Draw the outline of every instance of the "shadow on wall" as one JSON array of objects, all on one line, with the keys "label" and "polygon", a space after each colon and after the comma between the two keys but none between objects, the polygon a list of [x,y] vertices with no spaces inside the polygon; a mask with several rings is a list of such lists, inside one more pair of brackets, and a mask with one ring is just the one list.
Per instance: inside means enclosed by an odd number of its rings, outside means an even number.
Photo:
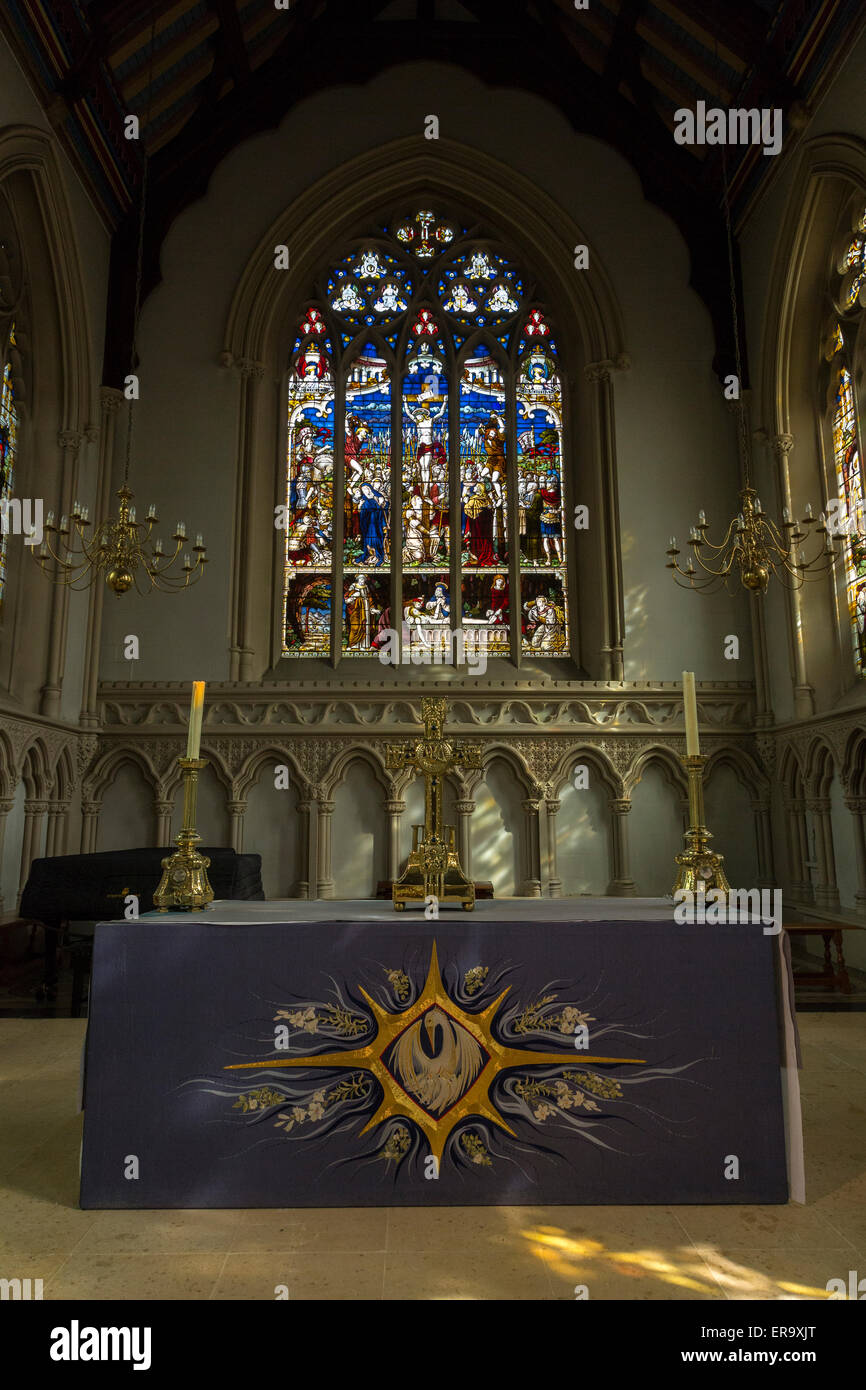
[{"label": "shadow on wall", "polygon": [[590,895],[604,896],[610,878],[609,859],[610,816],[607,791],[591,769],[589,787],[576,790],[573,783],[567,783],[559,793],[560,808],[556,818],[557,840],[557,871],[562,884],[562,896]]},{"label": "shadow on wall", "polygon": [[502,759],[493,758],[487,765],[484,780],[478,784],[475,793],[476,808],[471,822],[472,876],[476,881],[487,880],[492,881],[496,897],[518,895],[522,892],[524,815],[521,805],[525,792],[508,764]]},{"label": "shadow on wall", "polygon": [[339,899],[373,898],[378,881],[387,877],[387,818],[383,803],[383,791],[370,767],[362,761],[355,761],[350,764],[343,780],[334,793],[334,810],[332,820],[332,875],[335,883],[334,896]]},{"label": "shadow on wall", "polygon": [[632,794],[632,809],[629,814],[629,837],[632,873],[638,896],[664,896],[671,893],[676,874],[675,856],[683,847],[683,815],[679,805],[680,793],[671,783],[658,764],[650,763]]}]

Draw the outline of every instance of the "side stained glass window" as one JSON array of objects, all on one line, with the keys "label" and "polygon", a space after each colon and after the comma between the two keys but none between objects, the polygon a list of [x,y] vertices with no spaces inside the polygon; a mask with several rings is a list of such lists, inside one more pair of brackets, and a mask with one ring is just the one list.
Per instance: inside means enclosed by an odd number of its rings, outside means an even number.
[{"label": "side stained glass window", "polygon": [[404,662],[471,660],[480,652],[505,659],[570,655],[564,500],[563,379],[547,311],[527,300],[528,277],[503,249],[469,234],[457,219],[426,207],[406,212],[355,246],[325,272],[299,325],[289,370],[284,655],[373,658],[398,636]]},{"label": "side stained glass window", "polygon": [[[16,408],[10,354],[7,350],[0,394],[0,503],[6,503],[13,492],[16,462],[18,427],[18,417]],[[3,527],[0,531],[0,605],[4,599],[7,579],[7,533]],[[9,331],[8,349],[16,347],[14,323]]]},{"label": "side stained glass window", "polygon": [[[859,446],[852,380],[848,368],[843,366],[837,376],[836,404],[833,419],[833,442],[838,494],[845,502],[845,510],[858,534],[862,534],[864,522],[864,496],[861,453]],[[859,672],[866,673],[866,549],[856,535],[844,546],[846,591],[854,645],[855,662]]]},{"label": "side stained glass window", "polygon": [[866,675],[866,547],[862,539],[866,525],[866,509],[864,503],[863,455],[855,387],[849,350],[855,339],[866,302],[866,209],[861,208],[854,219],[852,229],[836,267],[837,281],[833,297],[839,318],[833,320],[824,355],[832,365],[831,418],[833,455],[837,496],[844,515],[844,534],[840,537],[844,562],[845,600],[851,627],[855,668],[860,675]]}]

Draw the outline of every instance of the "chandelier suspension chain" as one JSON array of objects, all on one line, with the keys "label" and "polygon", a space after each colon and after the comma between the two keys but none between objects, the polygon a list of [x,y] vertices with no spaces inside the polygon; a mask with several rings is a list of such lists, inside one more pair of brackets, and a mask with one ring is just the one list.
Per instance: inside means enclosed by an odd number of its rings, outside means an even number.
[{"label": "chandelier suspension chain", "polygon": [[[144,124],[139,133],[142,140],[143,166],[139,213],[134,307],[130,353],[130,375],[134,375],[138,361],[137,344],[143,274],[143,257],[145,222],[149,172],[149,157],[145,140],[145,132],[149,126],[152,112],[154,55],[155,49],[156,9],[155,4],[152,8],[148,78],[148,99]],[[126,445],[123,482],[125,488],[128,484],[132,457],[134,400],[131,396],[128,404]]]}]

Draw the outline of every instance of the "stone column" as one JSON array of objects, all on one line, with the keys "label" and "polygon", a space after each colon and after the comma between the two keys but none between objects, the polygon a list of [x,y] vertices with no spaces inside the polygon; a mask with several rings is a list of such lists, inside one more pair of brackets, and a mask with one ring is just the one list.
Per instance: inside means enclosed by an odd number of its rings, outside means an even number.
[{"label": "stone column", "polygon": [[[6,828],[8,815],[15,805],[14,800],[10,799],[2,799],[0,802],[0,866],[2,868]],[[1,918],[5,910],[2,889],[2,875],[0,875],[0,916]]]},{"label": "stone column", "polygon": [[[625,629],[614,413],[611,370],[625,370],[629,360],[623,358],[615,362],[607,360],[589,364],[584,369],[586,380],[596,387],[593,408],[595,420],[595,471],[602,538],[602,560],[598,575],[603,621],[602,658],[604,665],[603,678],[619,682],[624,676],[623,642]],[[574,498],[578,503],[586,499]]]},{"label": "stone column", "polygon": [[401,818],[406,808],[406,802],[401,799],[387,799],[383,805],[389,818],[388,865],[388,877],[392,883],[399,877],[400,867],[400,840]]},{"label": "stone column", "polygon": [[549,894],[551,898],[562,898],[562,882],[558,874],[557,859],[557,824],[556,819],[561,803],[558,797],[548,797],[545,801],[547,816],[547,838],[548,846]]},{"label": "stone column", "polygon": [[[105,583],[97,581],[90,588],[88,598],[88,617],[85,647],[81,718],[82,727],[98,728],[97,691],[98,687],[103,606],[106,587]],[[117,416],[123,405],[127,404],[123,391],[103,385],[100,390],[101,422],[95,499],[93,510],[98,517],[105,517],[111,509],[112,495],[112,479]]]},{"label": "stone column", "polygon": [[630,864],[627,817],[631,809],[631,801],[627,798],[611,798],[608,804],[611,815],[610,827],[611,835],[610,856],[612,877],[607,887],[607,896],[636,897],[636,885],[630,874]]},{"label": "stone column", "polygon": [[[40,713],[51,718],[59,718],[65,654],[65,642],[69,595],[69,591],[65,584],[52,585],[45,683],[41,689]],[[62,454],[57,505],[57,521],[59,526],[62,514],[71,514],[78,452],[83,436],[74,430],[63,430],[58,433],[57,442]],[[70,542],[74,537],[74,524],[69,516]],[[59,538],[58,545],[63,546],[63,538]]]},{"label": "stone column", "polygon": [[540,798],[528,797],[521,802],[525,817],[524,838],[525,876],[521,891],[522,895],[536,898],[541,896],[540,837],[539,814]]},{"label": "stone column", "polygon": [[815,905],[836,911],[839,906],[838,886],[836,882],[835,861],[830,814],[831,806],[829,797],[810,798],[806,808],[812,813],[816,832],[816,850],[818,865],[818,876],[815,888]]},{"label": "stone column", "polygon": [[808,870],[809,856],[808,830],[805,811],[805,801],[801,798],[792,803],[795,809],[794,814],[794,832],[796,836],[798,845],[798,859],[802,876],[799,886],[801,900],[805,902],[814,902],[814,886]]},{"label": "stone column", "polygon": [[455,802],[455,807],[458,817],[457,835],[458,845],[458,855],[462,869],[468,878],[472,878],[471,818],[476,808],[476,802],[472,799],[460,799]]},{"label": "stone column", "polygon": [[240,358],[234,364],[241,376],[238,436],[238,467],[234,515],[236,519],[232,573],[230,657],[230,681],[245,681],[253,679],[254,650],[250,645],[254,618],[251,576],[252,557],[255,552],[255,528],[257,511],[255,507],[253,457],[258,388],[265,375],[264,365],[252,359]]},{"label": "stone column", "polygon": [[226,804],[230,819],[230,846],[238,853],[243,853],[244,829],[244,818],[248,803],[243,799],[229,799]]},{"label": "stone column", "polygon": [[27,799],[24,803],[24,822],[19,889],[19,897],[25,886],[33,859],[40,857],[40,843],[43,820],[49,808],[48,801],[36,799]]},{"label": "stone column", "polygon": [[318,853],[317,876],[317,898],[334,899],[335,884],[332,874],[332,858],[331,839],[332,817],[335,804],[332,799],[320,798],[318,802]]},{"label": "stone column", "polygon": [[45,844],[45,857],[53,857],[62,853],[62,849],[57,846],[62,837],[63,823],[61,818],[68,808],[68,803],[50,802],[47,808],[48,817]]},{"label": "stone column", "polygon": [[298,824],[298,856],[301,872],[298,881],[298,898],[309,899],[311,895],[310,870],[311,816],[313,802],[309,799],[301,799],[297,802]]},{"label": "stone column", "polygon": [[101,809],[101,801],[91,800],[82,800],[81,807],[82,822],[81,827],[81,841],[80,854],[88,854],[96,852],[98,825],[98,820]]},{"label": "stone column", "polygon": [[[858,879],[858,886],[855,896],[855,908],[860,915],[866,915],[866,826],[863,819],[866,814],[866,797],[846,798],[845,804],[852,816],[855,851]],[[0,850],[2,850],[2,840],[0,840]]]},{"label": "stone column", "polygon": [[764,797],[751,799],[750,804],[753,813],[757,850],[758,872],[758,888],[776,888],[776,880],[773,851],[769,800]]},{"label": "stone column", "polygon": [[[804,645],[801,598],[799,590],[786,588],[789,614],[789,636],[792,655],[795,716],[799,718],[807,718],[815,713],[814,690],[808,681]],[[791,500],[790,475],[788,456],[793,447],[793,435],[782,433],[772,437],[771,442],[776,459],[782,508],[788,507],[794,518],[794,508]]]},{"label": "stone column", "polygon": [[171,843],[171,826],[174,804],[174,800],[162,799],[155,799],[153,804],[156,820],[156,837],[155,844],[159,847],[168,847]]}]

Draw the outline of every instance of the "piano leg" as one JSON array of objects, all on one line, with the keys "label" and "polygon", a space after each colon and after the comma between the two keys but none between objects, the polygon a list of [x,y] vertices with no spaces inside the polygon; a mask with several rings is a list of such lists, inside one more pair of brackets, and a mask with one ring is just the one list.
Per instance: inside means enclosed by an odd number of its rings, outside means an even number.
[{"label": "piano leg", "polygon": [[56,1001],[58,989],[57,984],[58,971],[57,966],[57,959],[59,940],[62,929],[62,921],[44,922],[45,954],[45,964],[42,984],[36,991],[36,999],[51,1002]]}]

